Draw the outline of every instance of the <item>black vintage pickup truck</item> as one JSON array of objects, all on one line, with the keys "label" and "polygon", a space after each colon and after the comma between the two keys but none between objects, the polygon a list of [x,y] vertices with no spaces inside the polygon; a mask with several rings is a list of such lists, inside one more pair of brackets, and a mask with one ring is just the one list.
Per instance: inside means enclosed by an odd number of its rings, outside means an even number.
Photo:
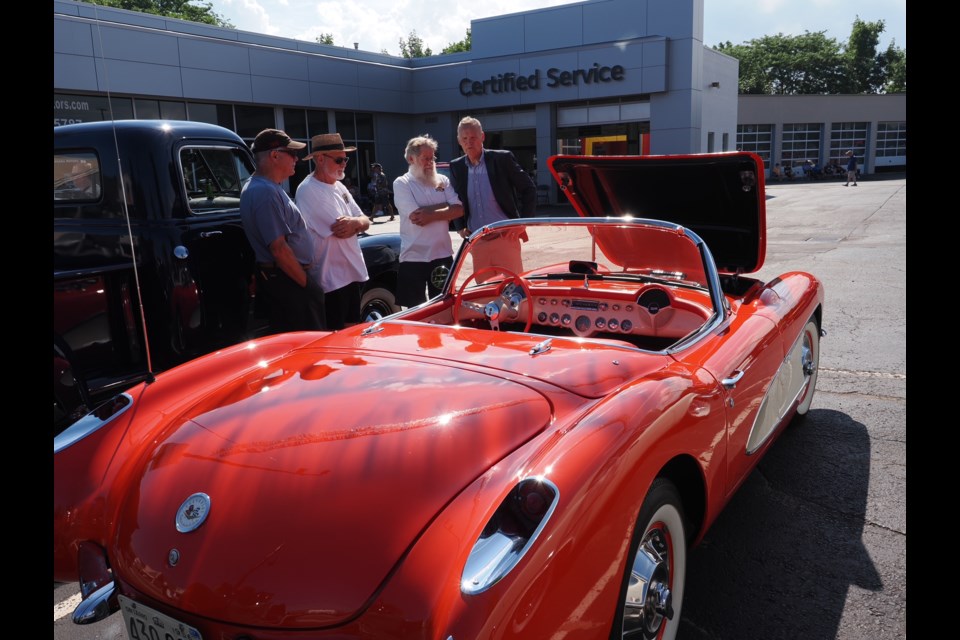
[{"label": "black vintage pickup truck", "polygon": [[[55,435],[103,398],[186,360],[265,333],[267,315],[255,296],[254,257],[243,230],[239,214],[240,189],[253,170],[252,154],[241,138],[225,128],[199,122],[128,120],[54,127],[54,431]],[[363,317],[369,319],[397,311],[395,296],[400,247],[398,234],[363,236],[360,241],[370,276],[363,293]]]}]

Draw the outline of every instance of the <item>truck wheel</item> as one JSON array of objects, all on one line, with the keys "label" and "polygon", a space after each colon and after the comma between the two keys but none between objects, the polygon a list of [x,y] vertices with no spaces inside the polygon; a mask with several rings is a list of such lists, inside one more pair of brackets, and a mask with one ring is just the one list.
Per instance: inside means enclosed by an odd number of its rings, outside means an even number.
[{"label": "truck wheel", "polygon": [[372,314],[377,313],[382,317],[393,314],[401,309],[396,303],[396,296],[390,291],[381,287],[373,287],[364,293],[361,300],[361,322],[366,322],[378,319]]}]

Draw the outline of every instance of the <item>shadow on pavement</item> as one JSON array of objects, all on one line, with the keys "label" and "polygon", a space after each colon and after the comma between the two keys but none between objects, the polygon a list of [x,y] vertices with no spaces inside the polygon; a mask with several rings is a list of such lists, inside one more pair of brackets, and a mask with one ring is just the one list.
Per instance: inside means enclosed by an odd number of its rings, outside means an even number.
[{"label": "shadow on pavement", "polygon": [[843,413],[830,410],[811,410],[806,418],[787,427],[689,557],[686,587],[678,639],[687,640],[723,638],[750,639],[803,638],[807,640],[836,639],[849,588],[855,586],[874,592],[883,588],[880,576],[863,543],[870,465],[870,442],[866,427]]}]

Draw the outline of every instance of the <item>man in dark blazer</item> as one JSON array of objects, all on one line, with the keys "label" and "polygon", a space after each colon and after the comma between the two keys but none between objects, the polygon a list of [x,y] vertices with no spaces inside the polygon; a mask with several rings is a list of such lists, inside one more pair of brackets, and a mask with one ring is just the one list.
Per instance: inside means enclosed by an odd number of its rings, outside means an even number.
[{"label": "man in dark blazer", "polygon": [[[512,152],[505,150],[490,150],[483,147],[485,137],[480,120],[466,116],[459,122],[457,136],[464,155],[450,162],[451,182],[464,208],[464,216],[452,221],[452,226],[463,237],[488,224],[504,219],[534,216],[537,200],[536,184],[519,164]],[[522,271],[519,241],[527,239],[518,234],[510,234],[475,247],[473,254],[475,272],[490,265],[502,266],[516,273]]]}]

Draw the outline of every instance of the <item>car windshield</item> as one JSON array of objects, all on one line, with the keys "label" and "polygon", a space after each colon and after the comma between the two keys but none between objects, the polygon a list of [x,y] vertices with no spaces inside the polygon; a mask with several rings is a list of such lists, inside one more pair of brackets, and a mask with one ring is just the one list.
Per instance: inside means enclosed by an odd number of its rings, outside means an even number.
[{"label": "car windshield", "polygon": [[453,278],[447,283],[455,290],[480,283],[504,280],[506,271],[516,271],[531,283],[531,288],[554,285],[557,281],[570,280],[604,282],[614,288],[619,281],[629,288],[643,282],[660,282],[683,287],[707,290],[708,279],[703,260],[694,235],[673,224],[624,218],[620,219],[566,219],[500,223],[477,232],[464,246],[453,269]]}]

